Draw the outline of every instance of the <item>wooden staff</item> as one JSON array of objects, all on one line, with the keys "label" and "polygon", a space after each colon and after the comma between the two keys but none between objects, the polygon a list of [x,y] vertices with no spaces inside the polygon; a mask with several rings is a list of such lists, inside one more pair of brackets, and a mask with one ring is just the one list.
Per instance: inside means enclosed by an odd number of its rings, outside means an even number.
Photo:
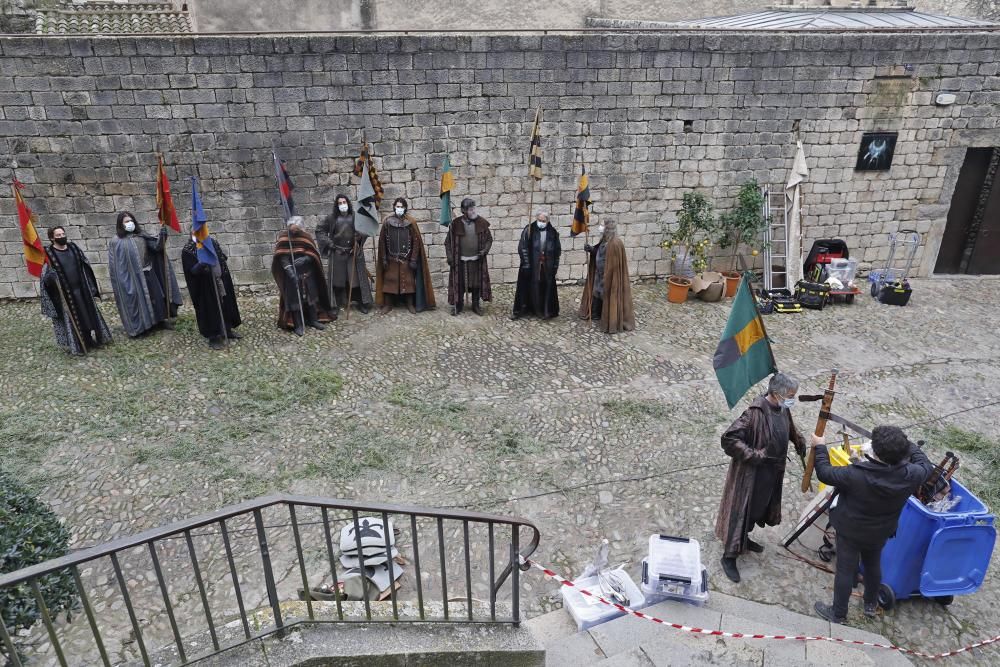
[{"label": "wooden staff", "polygon": [[[814,433],[819,438],[823,437],[835,393],[834,390],[838,369],[833,369],[828,388],[824,391],[821,406]],[[806,463],[801,486],[802,492],[806,493],[811,491],[811,481],[815,463],[815,445],[811,445]]]},{"label": "wooden staff", "polygon": [[55,281],[61,300],[65,317],[70,321],[74,332],[79,342],[84,354],[88,354],[89,352],[80,331],[78,324],[69,307],[69,303],[63,290],[58,274],[56,274]]},{"label": "wooden staff", "polygon": [[349,278],[348,289],[346,297],[345,314],[345,319],[349,321],[350,310],[353,287],[353,278],[356,271],[356,255],[358,245],[356,241],[352,239],[352,250],[349,268]]}]

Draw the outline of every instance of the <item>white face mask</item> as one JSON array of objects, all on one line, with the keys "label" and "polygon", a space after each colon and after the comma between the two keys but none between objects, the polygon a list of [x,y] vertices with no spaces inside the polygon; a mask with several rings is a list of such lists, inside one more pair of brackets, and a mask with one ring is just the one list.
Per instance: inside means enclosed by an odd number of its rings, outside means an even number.
[{"label": "white face mask", "polygon": [[478,218],[478,214],[475,209],[471,209],[467,212],[467,216],[469,220],[475,220]]},{"label": "white face mask", "polygon": [[545,228],[546,224],[547,226],[547,221],[537,220],[536,223],[537,225],[540,229]]},{"label": "white face mask", "polygon": [[395,207],[395,212],[396,216],[401,217],[405,214],[405,209],[401,207]]},{"label": "white face mask", "polygon": [[599,227],[598,225],[596,232],[598,236],[602,236],[604,233],[605,229],[604,225],[600,225]]},{"label": "white face mask", "polygon": [[783,408],[789,409],[793,407],[796,403],[796,398],[787,398],[780,401]]},{"label": "white face mask", "polygon": [[192,242],[193,242],[197,243],[198,241],[197,237],[193,235],[191,237]]},{"label": "white face mask", "polygon": [[349,205],[345,203],[338,204],[338,208],[341,213],[347,213],[349,209]]},{"label": "white face mask", "polygon": [[131,233],[135,231],[135,223],[130,220],[125,221],[123,226],[126,232]]}]

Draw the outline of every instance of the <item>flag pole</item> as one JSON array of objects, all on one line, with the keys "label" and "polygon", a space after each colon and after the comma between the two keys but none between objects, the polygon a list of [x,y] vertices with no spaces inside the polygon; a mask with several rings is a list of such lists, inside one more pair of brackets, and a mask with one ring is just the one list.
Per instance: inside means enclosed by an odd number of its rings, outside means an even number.
[{"label": "flag pole", "polygon": [[352,238],[352,250],[349,268],[349,278],[345,309],[345,319],[349,321],[350,310],[353,287],[353,280],[356,270],[357,242]]},{"label": "flag pole", "polygon": [[291,233],[287,223],[291,216],[291,211],[287,199],[281,189],[281,164],[276,155],[276,148],[272,142],[272,155],[274,159],[276,184],[279,191],[279,197],[282,206],[284,219],[286,224],[285,230],[289,248],[290,265],[292,268],[293,279],[295,284],[295,290],[299,308],[300,318],[301,316],[304,328],[305,323],[305,316],[301,296],[301,291],[296,267],[294,261],[294,251],[291,237]]},{"label": "flag pole", "polygon": [[[215,277],[214,272],[210,271],[210,276],[220,319],[220,323],[223,334],[226,349],[228,349],[230,344],[228,333],[228,327],[226,323],[224,313],[221,302],[221,297],[219,293],[219,284]],[[217,257],[220,264],[220,271],[221,269],[221,257]],[[211,237],[207,237],[207,240],[211,241]]]}]

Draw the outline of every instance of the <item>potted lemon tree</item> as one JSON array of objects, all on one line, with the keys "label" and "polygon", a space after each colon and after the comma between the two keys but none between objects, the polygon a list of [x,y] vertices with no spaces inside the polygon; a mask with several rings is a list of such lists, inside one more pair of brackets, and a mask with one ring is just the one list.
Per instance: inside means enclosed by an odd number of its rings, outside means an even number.
[{"label": "potted lemon tree", "polygon": [[703,271],[708,265],[712,242],[711,238],[716,226],[716,222],[712,204],[704,194],[691,190],[683,195],[681,208],[677,215],[676,225],[672,226],[665,221],[661,222],[663,229],[663,240],[660,247],[670,252],[672,263],[671,274],[668,278],[668,300],[672,303],[683,303],[687,298],[694,274]]},{"label": "potted lemon tree", "polygon": [[738,191],[736,207],[720,216],[718,222],[718,244],[721,249],[732,248],[729,270],[722,272],[726,279],[726,297],[735,296],[740,280],[740,274],[737,270],[737,259],[741,244],[753,244],[764,231],[770,220],[763,215],[764,197],[758,182],[754,179],[749,179]]}]

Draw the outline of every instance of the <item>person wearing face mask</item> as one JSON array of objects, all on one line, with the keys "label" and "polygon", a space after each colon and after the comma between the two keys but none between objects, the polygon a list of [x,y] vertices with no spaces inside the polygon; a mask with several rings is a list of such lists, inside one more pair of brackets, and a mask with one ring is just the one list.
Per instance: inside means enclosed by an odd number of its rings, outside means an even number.
[{"label": "person wearing face mask", "polygon": [[357,302],[362,313],[367,313],[374,302],[370,279],[365,262],[364,245],[368,237],[356,232],[354,222],[354,213],[349,199],[344,195],[337,195],[335,202],[335,210],[316,227],[316,238],[321,255],[327,259],[327,278],[331,302],[334,308],[346,308],[349,302]]},{"label": "person wearing face mask", "polygon": [[58,226],[49,229],[47,235],[51,243],[45,250],[48,261],[42,271],[40,293],[42,314],[52,320],[57,344],[71,354],[83,354],[112,342],[112,335],[95,302],[95,297],[100,297],[100,292],[94,273],[86,256],[76,244],[68,241],[64,227]]},{"label": "person wearing face mask", "polygon": [[287,229],[280,232],[276,239],[271,271],[280,293],[279,302],[278,327],[292,331],[299,336],[303,336],[305,326],[324,331],[326,323],[337,319],[337,314],[330,301],[320,253],[312,236],[305,230],[303,217],[294,215],[287,220]]},{"label": "person wearing face mask", "polygon": [[[130,212],[124,211],[118,215],[116,225],[116,237],[109,242],[109,277],[112,285],[116,303],[125,331],[131,337],[137,337],[159,325],[168,329],[173,329],[172,321],[182,303],[182,298],[172,265],[165,260],[167,228],[162,224],[157,237],[143,232]],[[170,297],[169,309],[167,302],[168,284]]]},{"label": "person wearing face mask", "polygon": [[479,300],[492,301],[492,296],[487,257],[493,242],[489,221],[478,215],[475,202],[470,198],[465,198],[461,203],[462,215],[454,219],[448,229],[445,241],[446,255],[449,271],[448,301],[452,308],[452,315],[458,315],[464,309],[466,293],[471,293],[472,311],[481,317],[483,313]]},{"label": "person wearing face mask", "polygon": [[635,330],[634,311],[626,252],[623,241],[617,234],[616,221],[610,220],[597,229],[600,238],[596,246],[585,245],[585,250],[588,254],[588,273],[578,315],[584,319],[599,320],[601,332],[614,333]]},{"label": "person wearing face mask", "polygon": [[725,575],[735,583],[741,581],[736,559],[747,551],[762,553],[765,547],[749,538],[749,534],[755,526],[775,526],[781,523],[782,487],[789,441],[793,443],[799,457],[805,455],[805,441],[795,426],[790,413],[795,404],[799,381],[779,371],[769,379],[767,393],[755,399],[721,437],[722,450],[732,459],[725,484],[716,523],[715,534],[725,547],[721,563]]},{"label": "person wearing face mask", "polygon": [[387,313],[391,311],[394,303],[404,302],[411,314],[436,307],[425,248],[419,228],[409,213],[407,201],[401,197],[393,202],[394,213],[385,218],[379,235],[376,271],[376,288],[375,303],[380,306],[380,312]]},{"label": "person wearing face mask", "polygon": [[835,467],[830,464],[827,448],[820,437],[812,434],[810,443],[816,446],[815,473],[820,481],[835,488],[838,494],[830,511],[830,521],[836,532],[836,569],[832,606],[817,601],[813,607],[820,616],[831,622],[842,623],[846,620],[851,593],[854,587],[860,561],[864,567],[863,613],[870,618],[876,616],[881,578],[881,556],[884,545],[896,531],[899,518],[910,496],[918,491],[935,467],[919,447],[911,443],[900,428],[882,424],[874,428],[871,435],[872,454],[863,460],[847,466]]},{"label": "person wearing face mask", "polygon": [[520,262],[516,289],[511,319],[516,320],[523,316],[532,315],[547,320],[559,315],[559,304],[556,280],[561,252],[561,245],[558,231],[551,225],[547,212],[538,212],[535,221],[529,223],[522,231],[518,247]]},{"label": "person wearing face mask", "polygon": [[182,249],[181,258],[183,271],[191,300],[194,308],[200,334],[208,340],[209,347],[213,349],[223,349],[226,339],[235,340],[242,338],[235,330],[242,322],[236,298],[235,288],[227,263],[228,258],[216,240],[210,236],[205,239],[206,244],[211,243],[218,261],[214,264],[200,262],[198,255],[197,239],[192,235]]}]

